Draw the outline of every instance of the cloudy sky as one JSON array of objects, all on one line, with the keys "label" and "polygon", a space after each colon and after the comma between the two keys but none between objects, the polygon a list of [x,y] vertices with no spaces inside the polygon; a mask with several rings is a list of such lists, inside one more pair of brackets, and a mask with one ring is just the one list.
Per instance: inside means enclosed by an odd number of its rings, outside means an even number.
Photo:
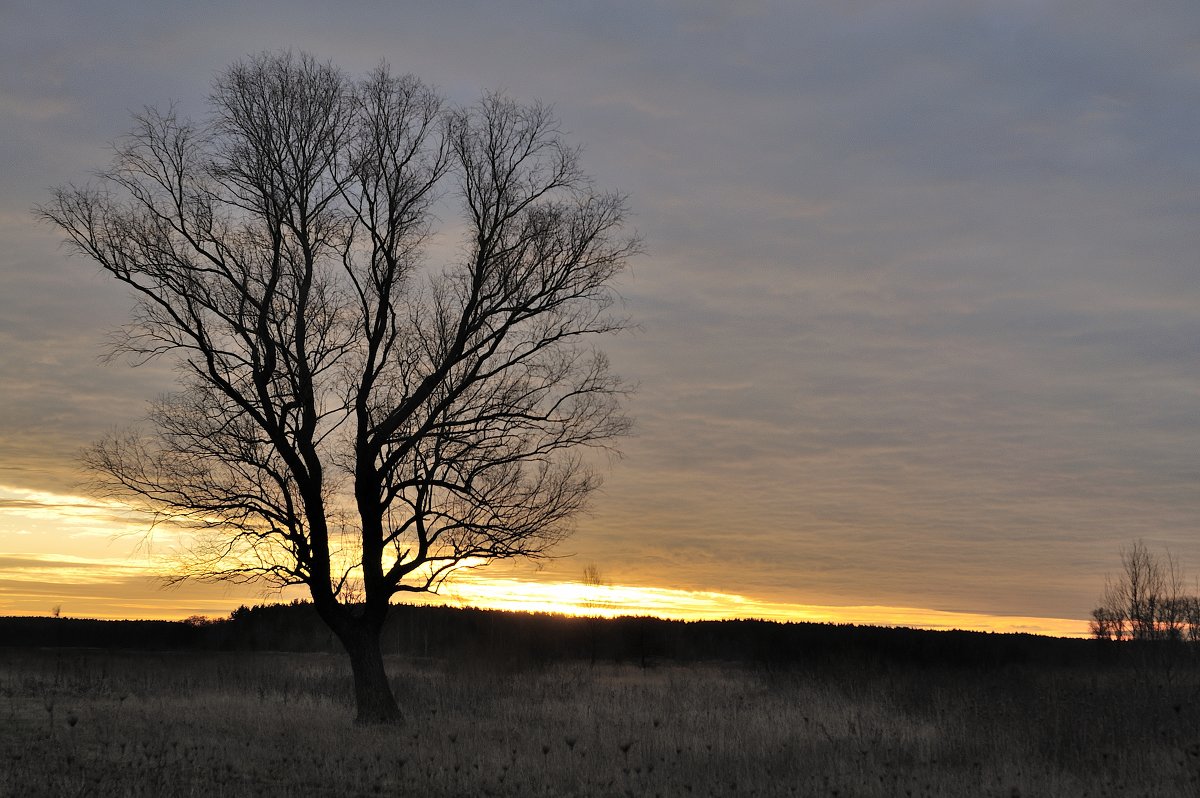
[{"label": "cloudy sky", "polygon": [[[641,385],[629,407],[638,427],[560,560],[494,576],[493,597],[575,579],[592,562],[615,587],[641,588],[668,603],[736,606],[744,614],[1079,631],[1123,545],[1136,538],[1173,550],[1200,575],[1200,7],[1192,2],[761,2],[253,3],[162,4],[144,1],[84,4],[7,2],[0,6],[0,612],[149,615],[217,612],[241,599],[223,587],[161,592],[144,577],[156,554],[141,546],[135,519],[80,494],[76,455],[82,445],[143,414],[146,400],[170,388],[169,373],[100,362],[106,334],[125,320],[131,301],[85,260],[69,257],[29,212],[57,184],[88,179],[140,107],[174,102],[200,116],[213,75],[250,52],[303,49],[359,75],[383,59],[466,103],[488,88],[553,103],[598,185],[626,192],[646,248],[620,286],[640,330],[606,345],[616,371]],[[463,596],[486,581],[484,570],[463,583]]]}]

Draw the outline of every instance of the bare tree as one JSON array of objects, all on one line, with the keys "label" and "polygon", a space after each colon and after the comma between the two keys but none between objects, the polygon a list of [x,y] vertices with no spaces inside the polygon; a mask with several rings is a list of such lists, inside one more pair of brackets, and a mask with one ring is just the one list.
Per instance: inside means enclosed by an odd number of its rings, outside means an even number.
[{"label": "bare tree", "polygon": [[[306,586],[318,612],[350,654],[359,722],[393,722],[401,717],[384,670],[378,638],[392,598],[401,592],[433,590],[457,568],[499,559],[541,556],[567,532],[598,480],[579,453],[588,446],[606,448],[629,427],[619,405],[625,389],[590,340],[625,327],[614,314],[612,281],[638,246],[624,230],[624,197],[594,190],[548,108],[489,93],[471,107],[452,108],[419,80],[380,67],[358,82],[307,55],[269,52],[235,64],[215,80],[207,121],[195,124],[171,110],[145,110],[97,185],[60,187],[38,213],[64,231],[70,244],[134,291],[136,310],[114,349],[140,362],[169,355],[178,366],[180,390],[153,404],[148,431],[114,435],[91,448],[86,458],[102,491],[123,497],[194,531],[189,560],[179,577]],[[457,256],[431,269],[423,258],[436,202],[457,199],[461,223]]]},{"label": "bare tree", "polygon": [[582,582],[589,590],[590,594],[585,602],[585,606],[591,607],[595,607],[599,606],[602,600],[600,596],[601,589],[607,586],[607,582],[603,576],[599,567],[594,563],[590,563],[583,569],[582,576]]},{"label": "bare tree", "polygon": [[584,606],[591,611],[585,621],[588,631],[590,664],[594,666],[597,660],[599,643],[600,615],[600,610],[606,606],[603,595],[603,589],[607,587],[607,583],[599,567],[594,563],[589,563],[584,569],[582,575],[582,582],[588,589],[584,602]]},{"label": "bare tree", "polygon": [[1109,640],[1124,640],[1127,630],[1124,612],[1116,611],[1107,605],[1103,605],[1093,609],[1089,629],[1090,634],[1098,639]]},{"label": "bare tree", "polygon": [[1200,642],[1200,598],[1194,595],[1184,596],[1181,602],[1183,619],[1184,639],[1191,643]]},{"label": "bare tree", "polygon": [[1177,556],[1167,549],[1159,562],[1162,580],[1162,595],[1155,624],[1156,631],[1160,639],[1182,640],[1187,637],[1186,626],[1190,597],[1185,595],[1185,581],[1184,570]]},{"label": "bare tree", "polygon": [[1200,634],[1191,621],[1197,618],[1196,599],[1184,594],[1184,571],[1178,559],[1169,551],[1161,557],[1150,550],[1143,540],[1138,540],[1121,551],[1121,572],[1117,578],[1107,577],[1101,605],[1093,610],[1090,628],[1093,635],[1100,638],[1118,640],[1126,638],[1139,641],[1192,639]]}]

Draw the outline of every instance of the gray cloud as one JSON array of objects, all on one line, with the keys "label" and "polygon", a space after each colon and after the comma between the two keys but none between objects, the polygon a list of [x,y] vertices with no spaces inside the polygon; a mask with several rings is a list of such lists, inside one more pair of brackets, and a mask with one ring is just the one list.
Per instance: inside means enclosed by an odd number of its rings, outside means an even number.
[{"label": "gray cloud", "polygon": [[633,582],[744,592],[783,601],[885,604],[1083,618],[1122,542],[1136,536],[1170,545],[1199,569],[1200,303],[1197,219],[1200,12],[1189,4],[1033,3],[618,4],[403,4],[209,6],[169,11],[130,0],[78,12],[17,5],[0,37],[0,238],[4,290],[0,302],[0,483],[59,490],[73,482],[73,451],[140,412],[141,401],[170,386],[167,373],[97,364],[104,332],[122,322],[128,301],[84,262],[64,259],[49,231],[32,226],[27,212],[49,185],[82,178],[105,161],[105,144],[127,127],[129,109],[174,98],[199,113],[211,75],[244,53],[285,46],[307,49],[358,72],[385,58],[465,101],[487,85],[555,102],[599,183],[628,191],[649,250],[622,287],[642,331],[609,345],[616,366],[643,386],[631,405],[640,429],[569,549],[580,556],[549,567],[567,576],[590,560]]}]

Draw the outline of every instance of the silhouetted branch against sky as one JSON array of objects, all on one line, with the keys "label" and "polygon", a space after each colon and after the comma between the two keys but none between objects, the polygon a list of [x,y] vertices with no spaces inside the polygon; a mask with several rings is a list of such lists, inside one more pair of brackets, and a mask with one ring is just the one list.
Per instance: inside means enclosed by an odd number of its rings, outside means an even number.
[{"label": "silhouetted branch against sky", "polygon": [[[65,233],[74,248],[132,289],[138,304],[117,348],[139,362],[171,357],[183,387],[153,405],[149,432],[112,435],[88,451],[86,461],[105,496],[127,498],[199,531],[185,575],[256,580],[338,595],[352,572],[369,601],[383,601],[398,590],[433,586],[460,562],[540,556],[562,538],[598,481],[576,449],[607,444],[629,428],[618,404],[624,388],[588,341],[623,328],[623,320],[610,314],[612,282],[638,245],[623,228],[623,198],[595,193],[549,109],[490,93],[472,106],[450,107],[421,81],[381,66],[357,83],[329,64],[289,51],[251,56],[216,79],[205,124],[188,123],[176,109],[143,111],[96,184],[58,189],[38,213]],[[466,231],[458,261],[426,266],[422,245],[435,223],[429,211],[439,192],[451,190],[462,208]]]}]

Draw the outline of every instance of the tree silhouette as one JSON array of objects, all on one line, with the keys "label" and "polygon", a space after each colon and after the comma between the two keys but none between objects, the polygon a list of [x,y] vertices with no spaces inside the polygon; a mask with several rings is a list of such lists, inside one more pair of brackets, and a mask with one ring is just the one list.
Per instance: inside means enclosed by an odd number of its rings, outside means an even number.
[{"label": "tree silhouette", "polygon": [[1162,556],[1155,554],[1140,538],[1120,551],[1121,571],[1116,577],[1107,576],[1101,604],[1093,610],[1090,630],[1093,636],[1100,639],[1140,641],[1194,639],[1200,638],[1200,629],[1192,621],[1200,621],[1200,608],[1195,597],[1184,595],[1184,575],[1181,563],[1169,550]]},{"label": "tree silhouette", "polygon": [[[147,427],[95,443],[85,456],[100,491],[122,497],[192,531],[188,559],[176,578],[240,580],[307,586],[318,612],[350,654],[359,722],[391,722],[400,717],[380,655],[379,634],[395,594],[435,589],[455,568],[498,559],[541,556],[567,532],[598,480],[580,453],[587,447],[606,448],[629,427],[619,407],[625,388],[590,341],[626,326],[613,309],[612,281],[638,246],[624,231],[624,197],[595,190],[546,105],[522,105],[493,92],[469,107],[452,107],[415,77],[394,75],[385,64],[357,82],[306,54],[265,53],[235,64],[215,80],[207,121],[195,124],[171,109],[144,111],[96,185],[60,187],[38,213],[64,231],[70,244],[133,290],[137,308],[113,349],[139,362],[170,356],[178,367],[180,390],[153,403]],[[453,198],[460,213],[450,230],[459,248],[444,264],[425,265],[434,222]]]}]

